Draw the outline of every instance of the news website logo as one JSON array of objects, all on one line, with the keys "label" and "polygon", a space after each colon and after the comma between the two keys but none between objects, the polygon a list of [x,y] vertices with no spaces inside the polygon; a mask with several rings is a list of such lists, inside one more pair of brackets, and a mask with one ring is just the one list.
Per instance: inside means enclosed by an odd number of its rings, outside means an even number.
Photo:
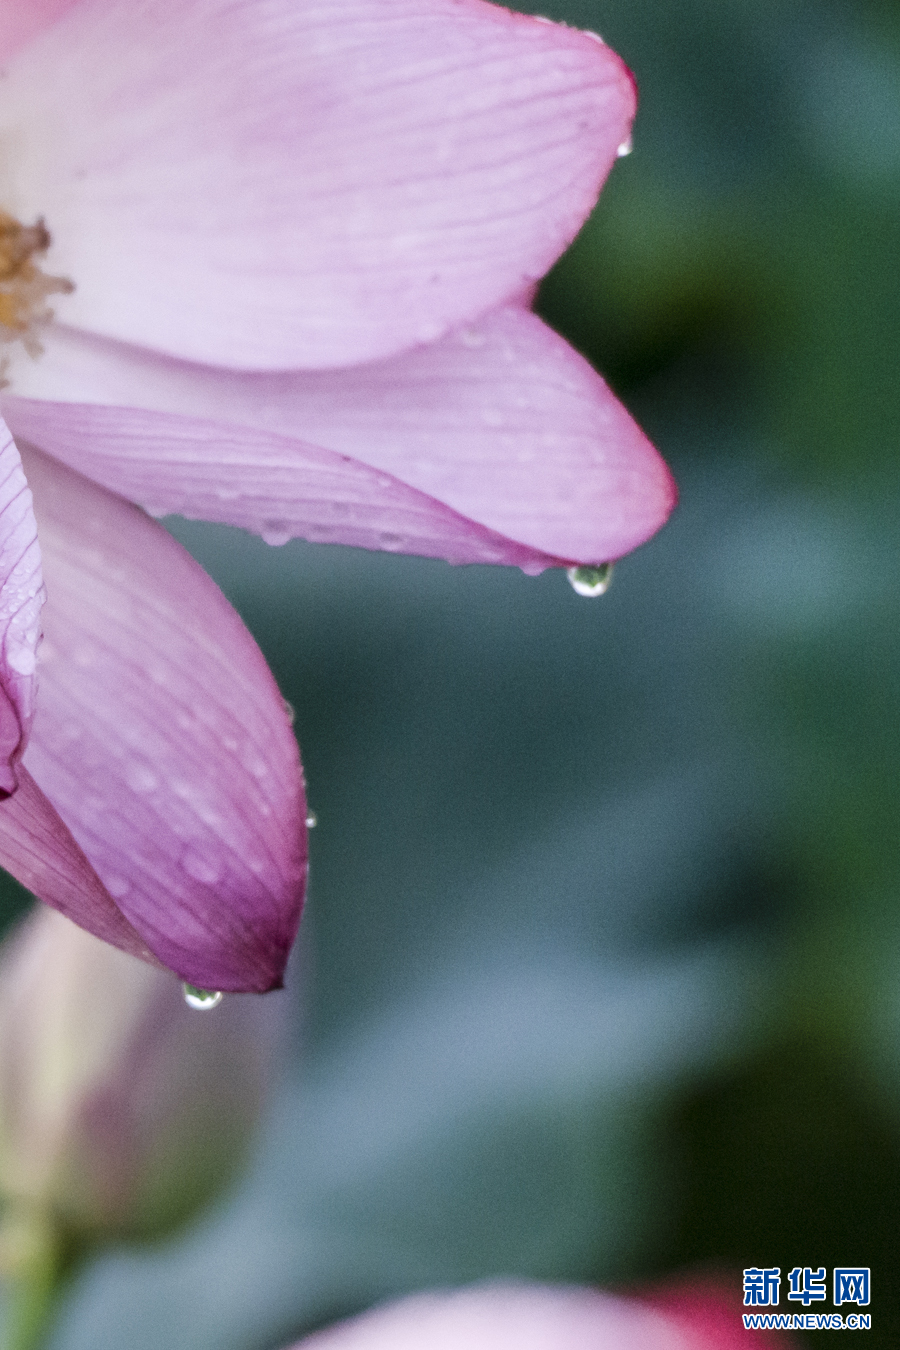
[{"label": "news website logo", "polygon": [[[798,1267],[787,1272],[786,1297],[789,1303],[802,1304],[805,1311],[784,1313],[758,1312],[743,1314],[744,1327],[750,1329],[810,1330],[871,1330],[871,1314],[810,1311],[811,1305],[823,1304],[831,1291],[834,1308],[849,1304],[858,1307],[868,1307],[871,1296],[871,1269],[862,1267],[834,1267],[830,1287],[826,1267]],[[750,1267],[743,1270],[743,1300],[745,1307],[772,1309],[779,1306],[782,1278],[781,1267]]]}]

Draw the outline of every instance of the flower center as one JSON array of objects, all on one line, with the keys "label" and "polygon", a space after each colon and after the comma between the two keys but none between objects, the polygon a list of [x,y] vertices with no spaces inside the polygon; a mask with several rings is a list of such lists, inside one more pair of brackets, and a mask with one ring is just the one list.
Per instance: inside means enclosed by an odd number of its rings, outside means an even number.
[{"label": "flower center", "polygon": [[41,218],[32,226],[24,226],[12,216],[0,209],[0,381],[8,361],[2,350],[5,345],[20,341],[28,354],[35,358],[42,349],[36,333],[54,316],[46,302],[48,295],[70,293],[75,287],[68,279],[46,275],[35,260],[50,247],[51,237]]}]

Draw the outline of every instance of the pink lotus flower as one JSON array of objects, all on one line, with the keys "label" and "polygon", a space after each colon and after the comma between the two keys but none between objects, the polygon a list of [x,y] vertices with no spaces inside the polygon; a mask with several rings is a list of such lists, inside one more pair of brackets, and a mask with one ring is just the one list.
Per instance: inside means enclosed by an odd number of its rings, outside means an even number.
[{"label": "pink lotus flower", "polygon": [[583,1288],[512,1283],[478,1286],[458,1291],[414,1296],[380,1308],[303,1340],[293,1350],[752,1350],[753,1346],[775,1345],[776,1337],[743,1328],[739,1302],[733,1310],[708,1290],[699,1290],[683,1304],[669,1310]]},{"label": "pink lotus flower", "polygon": [[[468,0],[21,0],[0,12],[0,318],[8,334],[0,506],[1,788],[12,795],[0,810],[0,861],[41,897],[108,941],[170,966],[193,984],[221,989],[265,989],[278,983],[299,916],[305,861],[302,785],[293,737],[261,656],[214,586],[165,533],[131,505],[241,525],[276,543],[293,536],[541,571],[548,566],[600,564],[638,545],[661,525],[673,503],[671,480],[655,451],[592,369],[527,309],[534,284],[577,232],[632,125],[635,89],[623,63],[595,37]],[[38,695],[34,679],[44,575],[48,586]]]}]

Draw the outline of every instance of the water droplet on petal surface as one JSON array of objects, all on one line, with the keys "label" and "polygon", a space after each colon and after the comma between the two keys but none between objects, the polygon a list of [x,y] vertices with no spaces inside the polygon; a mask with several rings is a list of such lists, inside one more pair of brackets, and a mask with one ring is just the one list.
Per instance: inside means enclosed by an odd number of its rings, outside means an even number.
[{"label": "water droplet on petal surface", "polygon": [[15,673],[25,677],[32,675],[36,667],[36,657],[35,652],[24,644],[10,643],[7,653],[7,663]]},{"label": "water droplet on petal surface", "polygon": [[260,533],[264,543],[274,547],[280,547],[289,542],[294,532],[289,522],[281,520],[268,520],[263,522]]},{"label": "water droplet on petal surface", "polygon": [[585,597],[594,597],[602,595],[607,591],[611,582],[613,569],[612,563],[607,563],[596,567],[588,566],[577,566],[568,568],[566,574],[573,589],[578,595]]},{"label": "water droplet on petal surface", "polygon": [[223,993],[219,991],[210,991],[201,989],[187,983],[183,983],[183,993],[185,1001],[191,1009],[203,1011],[210,1010],[218,1006],[223,1001]]},{"label": "water droplet on petal surface", "polygon": [[621,142],[617,149],[617,158],[625,157],[631,154],[633,149],[633,139],[630,133],[627,138]]},{"label": "water droplet on petal surface", "polygon": [[315,828],[318,822],[316,812],[309,812],[306,817],[305,823],[307,828],[310,829]]},{"label": "water droplet on petal surface", "polygon": [[126,765],[125,778],[130,789],[139,793],[146,793],[153,792],[159,785],[159,777],[149,765],[138,762],[130,762]]},{"label": "water droplet on petal surface", "polygon": [[182,863],[185,871],[194,879],[202,884],[213,885],[221,879],[222,868],[218,859],[207,853],[190,847],[183,856]]}]

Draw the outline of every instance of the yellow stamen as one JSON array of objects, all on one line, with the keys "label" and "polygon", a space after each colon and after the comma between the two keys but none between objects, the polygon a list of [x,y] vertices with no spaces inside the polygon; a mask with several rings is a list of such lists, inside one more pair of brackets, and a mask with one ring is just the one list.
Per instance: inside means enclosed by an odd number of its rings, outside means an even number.
[{"label": "yellow stamen", "polygon": [[[41,350],[36,331],[54,316],[46,303],[47,297],[55,293],[69,293],[75,288],[69,279],[45,275],[35,260],[36,255],[45,254],[52,240],[41,218],[32,226],[23,226],[15,218],[0,209],[0,344],[21,341],[29,355],[37,356]],[[0,362],[1,376],[5,362]]]}]

